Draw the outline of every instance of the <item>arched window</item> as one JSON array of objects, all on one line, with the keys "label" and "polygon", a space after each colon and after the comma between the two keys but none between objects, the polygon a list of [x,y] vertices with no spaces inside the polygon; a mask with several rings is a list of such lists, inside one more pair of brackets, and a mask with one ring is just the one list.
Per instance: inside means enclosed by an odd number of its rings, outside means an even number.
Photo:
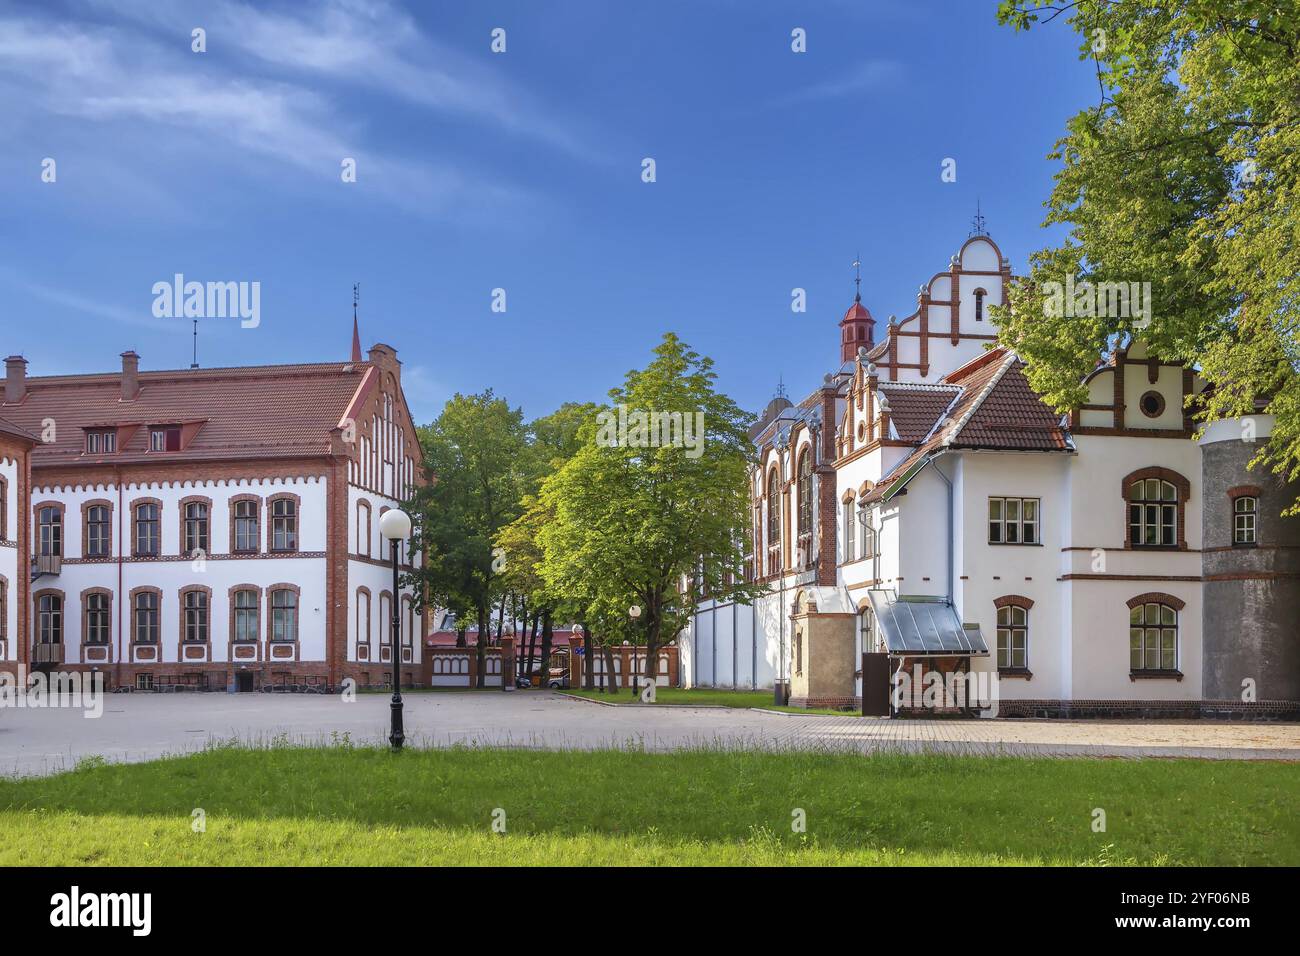
[{"label": "arched window", "polygon": [[1152,593],[1131,599],[1128,603],[1130,610],[1130,667],[1133,672],[1177,672],[1178,626],[1178,613],[1185,605],[1181,600],[1168,595]]},{"label": "arched window", "polygon": [[[770,556],[772,548],[779,546],[781,538],[780,525],[780,497],[778,475],[776,467],[769,470],[767,492],[767,544]],[[768,568],[768,574],[775,573],[776,567],[772,561]]]},{"label": "arched window", "polygon": [[133,508],[134,538],[134,556],[158,556],[161,550],[161,535],[160,502],[152,500],[138,502]]},{"label": "arched window", "polygon": [[371,507],[368,501],[360,499],[357,503],[357,530],[356,553],[367,557],[371,556],[371,542],[372,538],[371,519]]},{"label": "arched window", "polygon": [[855,514],[855,503],[853,498],[847,498],[843,503],[843,561],[847,563],[857,560],[857,540]]},{"label": "arched window", "polygon": [[62,532],[63,512],[62,505],[42,505],[38,511],[38,538],[39,554],[43,556],[62,556]]},{"label": "arched window", "polygon": [[207,643],[209,630],[209,607],[208,592],[206,588],[193,587],[182,592],[182,639],[187,642]]},{"label": "arched window", "polygon": [[1256,529],[1258,506],[1258,498],[1254,496],[1243,495],[1233,499],[1233,544],[1239,546],[1256,544]]},{"label": "arched window", "polygon": [[208,553],[209,535],[209,504],[205,501],[191,501],[183,504],[183,528],[184,554],[192,559]]},{"label": "arched window", "polygon": [[152,589],[134,591],[132,598],[132,639],[135,643],[146,644],[157,644],[159,637],[159,592]]},{"label": "arched window", "polygon": [[975,290],[975,321],[983,321],[984,317],[984,302],[987,291],[981,288]]},{"label": "arched window", "polygon": [[798,531],[801,539],[806,535],[811,535],[813,515],[812,474],[812,458],[809,447],[805,447],[799,459],[798,478]]},{"label": "arched window", "polygon": [[106,644],[110,643],[111,597],[108,591],[94,591],[84,596],[84,642],[88,644]]},{"label": "arched window", "polygon": [[1185,548],[1183,510],[1190,495],[1190,482],[1177,472],[1161,467],[1148,467],[1131,473],[1123,479],[1122,490],[1127,504],[1126,547],[1137,548]]}]

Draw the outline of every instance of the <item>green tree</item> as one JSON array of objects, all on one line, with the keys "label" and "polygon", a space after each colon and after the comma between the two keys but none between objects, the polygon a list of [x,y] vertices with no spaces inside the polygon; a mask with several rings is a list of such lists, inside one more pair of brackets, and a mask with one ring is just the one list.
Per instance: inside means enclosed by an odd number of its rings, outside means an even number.
[{"label": "green tree", "polygon": [[[539,572],[552,591],[585,603],[586,626],[598,628],[608,642],[624,627],[635,642],[647,646],[648,677],[655,677],[658,647],[677,638],[702,588],[721,598],[752,599],[757,587],[744,583],[742,533],[748,522],[747,474],[751,447],[746,430],[752,420],[731,399],[715,390],[711,359],[698,355],[671,333],[665,336],[648,367],[627,373],[624,384],[610,391],[611,403],[579,428],[577,452],[541,486],[540,502],[552,515],[538,531],[543,554]],[[631,627],[627,613],[633,604],[642,610],[637,626]]]},{"label": "green tree", "polygon": [[[1199,413],[1205,419],[1252,413],[1259,398],[1278,422],[1256,461],[1292,479],[1300,477],[1300,49],[1300,0],[1149,0],[1119,3],[1108,0],[1001,0],[999,21],[1024,31],[1063,15],[1080,38],[1080,58],[1096,65],[1100,101],[1071,118],[1049,157],[1060,162],[1045,223],[1069,226],[1065,241],[1031,254],[1029,275],[1010,289],[1009,308],[999,310],[1000,338],[1026,358],[1030,383],[1062,410],[1087,400],[1081,378],[1096,365],[1100,352],[1139,335],[1164,357],[1197,364],[1210,385]],[[1153,308],[1149,317],[1054,315],[1043,307],[1046,284],[1069,277],[1092,282],[1151,282]]]},{"label": "green tree", "polygon": [[478,687],[485,686],[485,659],[493,605],[504,594],[500,552],[493,549],[499,532],[518,515],[528,477],[526,469],[526,430],[520,410],[511,408],[490,390],[470,396],[458,394],[449,400],[437,420],[419,431],[425,466],[433,480],[418,492],[414,502],[415,546],[424,551],[425,563],[417,574],[429,598],[455,610],[472,611],[478,623],[477,660]]}]

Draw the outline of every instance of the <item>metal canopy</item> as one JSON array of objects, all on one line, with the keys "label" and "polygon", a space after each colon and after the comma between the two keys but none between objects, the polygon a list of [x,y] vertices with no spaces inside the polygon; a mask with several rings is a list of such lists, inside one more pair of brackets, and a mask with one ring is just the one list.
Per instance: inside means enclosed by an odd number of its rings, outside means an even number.
[{"label": "metal canopy", "polygon": [[942,596],[898,596],[892,591],[871,589],[868,594],[875,617],[889,654],[895,656],[987,656],[989,652],[977,625],[964,626],[952,605]]}]

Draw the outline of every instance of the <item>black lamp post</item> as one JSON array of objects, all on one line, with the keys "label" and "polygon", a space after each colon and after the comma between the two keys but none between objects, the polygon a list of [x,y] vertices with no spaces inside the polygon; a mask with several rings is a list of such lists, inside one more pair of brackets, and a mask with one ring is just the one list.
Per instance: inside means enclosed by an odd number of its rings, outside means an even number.
[{"label": "black lamp post", "polygon": [[400,634],[399,543],[410,538],[412,527],[411,518],[401,510],[391,509],[383,514],[380,520],[381,535],[390,542],[393,571],[393,588],[390,644],[391,650],[393,693],[390,706],[391,716],[390,743],[393,751],[401,751],[404,742],[403,721],[403,704],[400,687],[400,669],[401,657]]},{"label": "black lamp post", "polygon": [[636,638],[636,626],[641,615],[641,609],[639,605],[634,605],[629,608],[629,615],[633,628],[632,635],[631,658],[632,672],[631,691],[634,698],[638,693],[637,681],[638,675],[638,664]]}]

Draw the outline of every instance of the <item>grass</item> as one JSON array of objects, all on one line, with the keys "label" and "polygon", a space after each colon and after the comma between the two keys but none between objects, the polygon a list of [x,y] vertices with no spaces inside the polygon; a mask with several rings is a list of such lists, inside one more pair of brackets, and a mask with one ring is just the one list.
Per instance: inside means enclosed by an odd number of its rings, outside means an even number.
[{"label": "grass", "polygon": [[[141,764],[111,765],[92,758],[71,772],[51,777],[0,781],[0,865],[585,864],[968,864],[1103,864],[1300,864],[1300,764],[1178,760],[1138,761],[886,754],[869,755],[704,750],[673,753],[458,749],[403,752],[345,746],[254,750],[229,747]],[[1106,812],[1106,832],[1092,832],[1095,807]],[[797,809],[806,813],[806,833],[791,831]],[[206,830],[193,832],[193,812],[202,808]],[[493,832],[494,812],[507,832]]]}]

